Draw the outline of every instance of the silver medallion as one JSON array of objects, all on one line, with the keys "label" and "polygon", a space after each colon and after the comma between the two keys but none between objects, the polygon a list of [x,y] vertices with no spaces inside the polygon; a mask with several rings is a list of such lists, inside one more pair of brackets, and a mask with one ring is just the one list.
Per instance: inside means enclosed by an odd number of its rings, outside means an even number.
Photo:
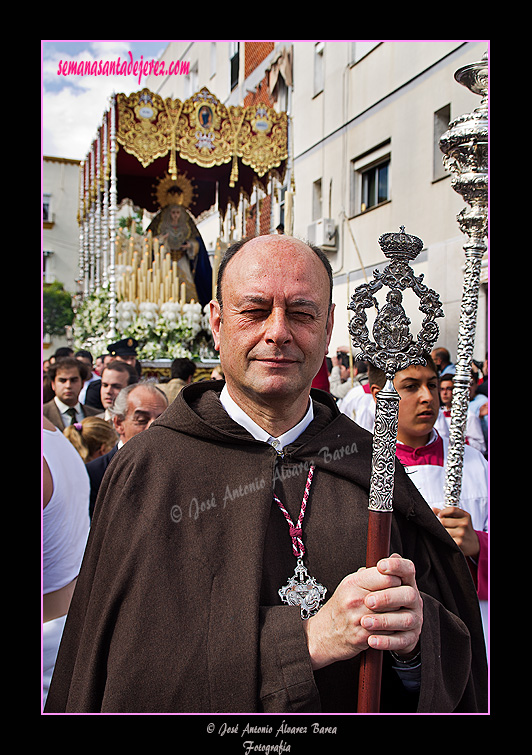
[{"label": "silver medallion", "polygon": [[319,609],[327,590],[324,586],[318,583],[314,578],[309,576],[301,558],[298,558],[294,574],[283,588],[279,589],[278,593],[283,603],[294,606],[300,606],[301,619],[307,619],[314,615]]}]

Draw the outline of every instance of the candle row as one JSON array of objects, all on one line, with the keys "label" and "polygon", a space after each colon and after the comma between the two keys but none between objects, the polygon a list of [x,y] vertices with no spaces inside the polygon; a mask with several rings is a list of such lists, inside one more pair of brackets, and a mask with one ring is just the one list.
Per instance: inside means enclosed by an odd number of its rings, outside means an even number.
[{"label": "candle row", "polygon": [[117,277],[116,288],[118,301],[151,302],[160,305],[169,301],[179,302],[182,306],[186,301],[186,285],[184,281],[180,281],[178,273],[177,262],[172,261],[170,253],[165,251],[163,245],[159,246],[158,239],[152,239],[150,232],[143,240],[143,248],[139,249],[140,243],[133,238],[127,239],[119,232],[116,245]]}]

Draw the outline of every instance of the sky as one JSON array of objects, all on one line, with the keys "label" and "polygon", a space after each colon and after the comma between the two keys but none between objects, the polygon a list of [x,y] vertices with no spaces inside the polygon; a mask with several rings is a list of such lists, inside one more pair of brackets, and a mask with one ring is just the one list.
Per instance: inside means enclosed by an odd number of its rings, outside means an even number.
[{"label": "sky", "polygon": [[93,61],[97,62],[116,61],[120,56],[120,61],[130,62],[132,56],[133,61],[157,60],[169,43],[164,40],[41,40],[42,57],[42,155],[84,160],[108,106],[110,95],[114,93],[139,91],[145,84],[145,79],[132,76],[66,76],[58,74],[60,61]]}]

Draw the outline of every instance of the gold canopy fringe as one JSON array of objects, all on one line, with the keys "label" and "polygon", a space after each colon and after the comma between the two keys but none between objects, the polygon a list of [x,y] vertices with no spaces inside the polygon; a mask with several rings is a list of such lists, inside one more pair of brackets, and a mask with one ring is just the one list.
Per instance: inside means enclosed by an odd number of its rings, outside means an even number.
[{"label": "gold canopy fringe", "polygon": [[280,165],[288,157],[287,114],[263,104],[250,105],[244,108],[237,106],[226,107],[206,87],[182,103],[168,98],[164,101],[161,96],[144,89],[129,96],[118,94],[117,141],[126,151],[135,156],[145,167],[156,159],[170,152],[172,174],[175,166],[176,155],[191,163],[207,168],[232,162],[231,182],[238,179],[237,157],[260,177]]}]

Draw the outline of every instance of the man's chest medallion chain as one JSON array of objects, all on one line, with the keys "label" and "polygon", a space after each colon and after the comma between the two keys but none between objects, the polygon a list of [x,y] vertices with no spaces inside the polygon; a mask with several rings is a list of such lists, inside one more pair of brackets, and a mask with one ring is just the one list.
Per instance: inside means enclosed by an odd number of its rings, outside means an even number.
[{"label": "man's chest medallion chain", "polygon": [[297,559],[294,575],[289,579],[287,584],[277,591],[283,603],[294,606],[300,606],[301,619],[307,619],[318,611],[326,593],[326,588],[309,575],[303,561],[305,550],[302,538],[302,525],[315,467],[311,466],[307,480],[299,517],[296,526],[291,520],[287,511],[278,497],[274,493],[274,498],[289,525],[294,555]]}]

